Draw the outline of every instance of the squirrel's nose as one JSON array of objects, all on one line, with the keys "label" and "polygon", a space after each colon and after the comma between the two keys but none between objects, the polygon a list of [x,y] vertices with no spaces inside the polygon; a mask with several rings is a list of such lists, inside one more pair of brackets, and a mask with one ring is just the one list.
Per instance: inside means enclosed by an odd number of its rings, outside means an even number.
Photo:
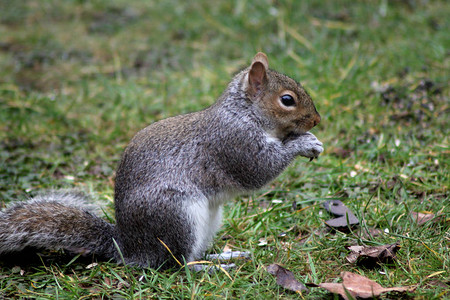
[{"label": "squirrel's nose", "polygon": [[314,127],[318,124],[320,123],[321,119],[320,115],[318,114],[317,114],[315,119],[313,121],[313,127]]}]

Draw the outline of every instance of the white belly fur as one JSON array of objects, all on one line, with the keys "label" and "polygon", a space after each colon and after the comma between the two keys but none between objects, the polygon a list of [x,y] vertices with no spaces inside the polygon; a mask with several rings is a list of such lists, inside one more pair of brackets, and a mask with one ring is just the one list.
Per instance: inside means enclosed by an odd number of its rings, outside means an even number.
[{"label": "white belly fur", "polygon": [[194,230],[195,240],[191,257],[186,258],[188,262],[201,258],[210,245],[216,233],[219,229],[222,221],[223,203],[232,197],[231,193],[227,194],[219,195],[209,200],[204,196],[192,200],[187,202],[186,210],[194,226]]}]

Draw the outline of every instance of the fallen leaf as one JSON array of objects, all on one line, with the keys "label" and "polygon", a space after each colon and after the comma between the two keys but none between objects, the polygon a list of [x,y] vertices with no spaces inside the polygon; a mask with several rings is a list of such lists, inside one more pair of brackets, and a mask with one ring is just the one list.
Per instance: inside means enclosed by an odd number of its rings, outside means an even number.
[{"label": "fallen leaf", "polygon": [[432,220],[435,222],[439,221],[441,216],[439,216],[436,218],[435,219],[436,215],[432,213],[410,212],[413,219],[418,225],[422,225],[431,220]]},{"label": "fallen leaf", "polygon": [[296,292],[307,291],[308,289],[301,283],[296,280],[294,274],[290,271],[284,268],[277,264],[272,264],[266,267],[266,268],[268,272],[276,277],[276,280],[277,284],[285,288]]},{"label": "fallen leaf", "polygon": [[437,287],[446,288],[444,289],[449,289],[449,294],[450,292],[450,281],[446,282],[445,282],[438,280],[433,280],[429,282],[428,281],[427,285]]},{"label": "fallen leaf", "polygon": [[415,289],[415,287],[400,287],[384,288],[379,284],[361,275],[349,272],[342,272],[341,277],[344,281],[341,283],[325,283],[317,284],[306,284],[309,286],[316,287],[320,287],[325,289],[333,293],[341,295],[345,300],[349,300],[348,294],[354,298],[358,297],[361,298],[371,298],[380,296],[381,294],[393,291],[398,292],[413,292]]},{"label": "fallen leaf", "polygon": [[323,204],[324,208],[333,215],[338,216],[338,218],[332,219],[325,222],[326,225],[334,229],[341,231],[348,231],[351,227],[359,224],[359,220],[356,217],[341,201],[337,200],[332,200],[330,201],[325,201]]},{"label": "fallen leaf", "polygon": [[378,263],[385,263],[390,261],[394,259],[397,251],[400,247],[399,242],[394,244],[385,245],[377,246],[351,246],[347,248],[352,252],[345,258],[351,263],[355,263],[369,267],[376,265]]},{"label": "fallen leaf", "polygon": [[107,286],[111,286],[111,282],[110,278],[106,277],[105,276],[104,281]]}]

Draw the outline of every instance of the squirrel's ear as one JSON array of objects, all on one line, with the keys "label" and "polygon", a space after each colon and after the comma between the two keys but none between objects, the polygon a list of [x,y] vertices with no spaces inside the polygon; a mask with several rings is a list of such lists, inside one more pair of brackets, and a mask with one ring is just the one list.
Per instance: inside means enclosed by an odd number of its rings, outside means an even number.
[{"label": "squirrel's ear", "polygon": [[267,75],[266,75],[268,68],[268,62],[267,57],[264,53],[260,52],[255,55],[248,75],[248,78],[250,91],[254,96],[260,91],[262,86],[267,82]]},{"label": "squirrel's ear", "polygon": [[266,72],[269,67],[268,60],[268,59],[265,53],[261,52],[258,52],[253,59],[252,64],[256,62],[261,62],[266,70]]}]

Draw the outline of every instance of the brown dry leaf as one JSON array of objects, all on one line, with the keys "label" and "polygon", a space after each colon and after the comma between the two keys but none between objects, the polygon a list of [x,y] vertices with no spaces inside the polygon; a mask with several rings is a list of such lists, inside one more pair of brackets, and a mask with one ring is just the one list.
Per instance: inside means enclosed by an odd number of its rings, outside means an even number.
[{"label": "brown dry leaf", "polygon": [[324,208],[333,215],[338,216],[338,218],[332,219],[325,222],[325,224],[334,229],[342,231],[349,231],[349,228],[359,224],[359,220],[356,217],[341,201],[337,200],[330,200],[323,203]]},{"label": "brown dry leaf", "polygon": [[106,277],[105,276],[104,281],[107,286],[111,286],[111,282],[110,278]]},{"label": "brown dry leaf", "polygon": [[395,258],[396,253],[400,247],[399,243],[392,244],[377,246],[351,246],[347,248],[352,252],[345,258],[351,263],[356,263],[367,266],[372,266],[380,262],[384,263],[389,261]]},{"label": "brown dry leaf", "polygon": [[435,220],[436,215],[432,213],[410,212],[413,219],[418,225],[422,225],[427,222],[431,220],[432,220],[435,222],[437,222],[440,218],[440,216],[438,216]]},{"label": "brown dry leaf", "polygon": [[363,276],[354,273],[348,272],[342,272],[341,275],[343,282],[341,283],[322,283],[318,285],[314,284],[306,284],[309,286],[314,286],[323,288],[333,293],[341,295],[345,300],[349,300],[347,293],[353,297],[366,298],[371,298],[380,296],[381,294],[393,291],[398,292],[413,292],[415,289],[415,287],[400,287],[384,288],[376,282],[369,279]]},{"label": "brown dry leaf", "polygon": [[450,281],[445,282],[438,280],[433,280],[427,283],[429,284],[426,285],[430,286],[439,287],[447,289],[448,293],[450,294]]},{"label": "brown dry leaf", "polygon": [[296,292],[307,291],[308,289],[301,283],[296,280],[294,274],[290,271],[284,268],[277,264],[272,264],[266,267],[266,268],[268,272],[276,277],[276,280],[277,284],[285,288]]}]

